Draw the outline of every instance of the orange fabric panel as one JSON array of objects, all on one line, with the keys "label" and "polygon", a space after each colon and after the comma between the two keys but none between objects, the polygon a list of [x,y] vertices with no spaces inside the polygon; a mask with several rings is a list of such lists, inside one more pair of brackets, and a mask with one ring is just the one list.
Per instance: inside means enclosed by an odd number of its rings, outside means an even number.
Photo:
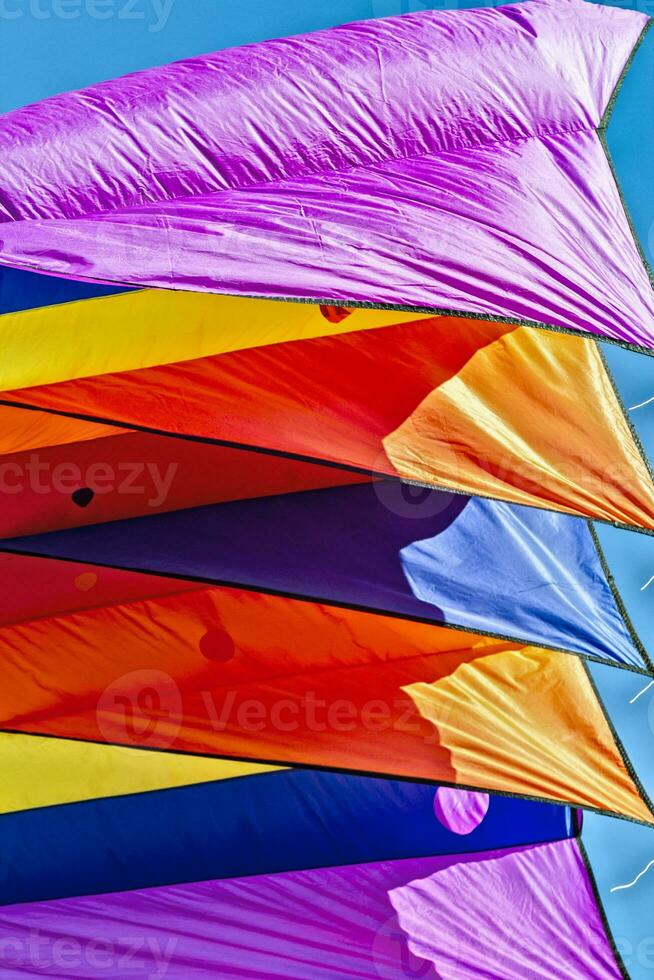
[{"label": "orange fabric panel", "polygon": [[47,447],[103,438],[115,435],[124,434],[126,430],[104,424],[93,423],[45,412],[31,411],[0,404],[0,455],[17,453]]},{"label": "orange fabric panel", "polygon": [[[564,654],[526,646],[518,651],[490,654],[471,663],[463,663],[449,676],[431,684],[419,683],[405,688],[422,715],[434,725],[440,745],[448,750],[458,781],[516,793],[530,793],[556,799],[566,793],[570,778],[574,778],[578,792],[587,794],[581,805],[594,806],[597,798],[612,799],[615,810],[639,820],[654,822],[652,814],[641,798],[634,797],[634,784],[616,746],[610,727],[594,693],[582,661]],[[584,705],[584,711],[570,718],[570,706]]]},{"label": "orange fabric panel", "polygon": [[473,319],[435,317],[401,325],[279,344],[147,369],[26,389],[6,395],[30,404],[116,422],[266,448],[459,489],[654,529],[654,489],[594,343],[586,339]]},{"label": "orange fabric panel", "polygon": [[540,333],[521,327],[479,350],[457,374],[434,390],[383,444],[398,473],[413,480],[455,488],[463,487],[476,494],[602,518],[649,528],[654,528],[654,485],[629,428],[595,343],[562,334]]},{"label": "orange fabric panel", "polygon": [[[4,679],[0,695],[0,727],[10,730],[290,764],[299,763],[464,784],[458,749],[418,708],[411,692],[456,685],[460,676],[479,676],[478,699],[467,705],[466,730],[479,733],[475,752],[501,759],[507,747],[506,732],[513,724],[518,760],[509,771],[487,776],[481,758],[474,761],[480,776],[478,785],[584,805],[650,820],[651,816],[625,772],[624,764],[597,706],[595,695],[573,657],[537,650],[545,671],[515,672],[526,655],[518,645],[430,625],[232,589],[211,588],[0,628],[0,657]],[[547,760],[540,783],[534,762],[519,750],[529,737],[538,747],[538,767]],[[490,705],[505,712],[506,730],[498,726]],[[543,686],[542,677],[556,680]]]}]

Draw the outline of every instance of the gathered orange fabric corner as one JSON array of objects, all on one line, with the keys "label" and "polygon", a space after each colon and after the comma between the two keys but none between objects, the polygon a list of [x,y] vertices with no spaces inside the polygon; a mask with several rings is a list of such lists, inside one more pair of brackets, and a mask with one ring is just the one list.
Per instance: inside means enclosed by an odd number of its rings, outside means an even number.
[{"label": "gathered orange fabric corner", "polygon": [[[595,340],[480,319],[438,316],[361,329],[367,318],[378,325],[380,311],[359,310],[332,325],[322,316],[327,334],[187,360],[6,391],[2,397],[10,403],[125,428],[239,446],[370,474],[390,475],[422,483],[642,528],[654,531],[654,482],[618,398]],[[233,328],[232,305],[225,306],[225,322]],[[279,309],[297,310],[295,304],[276,304]]]},{"label": "gathered orange fabric corner", "polygon": [[[575,656],[393,617],[230,588],[190,588],[189,584],[142,576],[150,597],[138,599],[139,575],[120,573],[133,599],[106,605],[0,627],[0,654],[6,683],[0,696],[0,724],[4,730],[245,759],[280,765],[297,763],[467,785],[571,803],[654,823],[654,818],[627,769],[580,660]],[[145,698],[150,709],[148,725],[132,714],[139,698]]]}]

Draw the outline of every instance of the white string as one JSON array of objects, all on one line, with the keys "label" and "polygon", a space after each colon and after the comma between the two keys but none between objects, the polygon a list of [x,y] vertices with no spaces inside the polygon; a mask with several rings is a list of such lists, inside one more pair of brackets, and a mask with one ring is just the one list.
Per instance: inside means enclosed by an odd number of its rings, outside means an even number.
[{"label": "white string", "polygon": [[654,401],[654,395],[648,399],[631,407],[627,410],[632,411],[644,407]]},{"label": "white string", "polygon": [[654,859],[648,863],[646,867],[642,869],[634,879],[634,880],[626,884],[615,886],[610,889],[610,892],[615,892],[619,890],[625,890],[630,888],[637,883],[640,879],[654,864]]},{"label": "white string", "polygon": [[654,684],[654,680],[652,680],[628,702],[632,704],[643,694]]}]

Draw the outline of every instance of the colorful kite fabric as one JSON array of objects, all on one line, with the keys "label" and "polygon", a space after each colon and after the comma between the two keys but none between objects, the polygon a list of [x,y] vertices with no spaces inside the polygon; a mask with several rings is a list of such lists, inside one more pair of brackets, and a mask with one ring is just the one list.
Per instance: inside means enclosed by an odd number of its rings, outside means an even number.
[{"label": "colorful kite fabric", "polygon": [[647,348],[654,345],[654,299],[601,140],[613,94],[648,19],[639,13],[567,0],[537,0],[493,9],[417,13],[234,49],[127,76],[10,113],[3,122],[0,147],[4,175],[1,200],[0,259],[6,264],[84,279],[235,294],[452,310],[599,334]]},{"label": "colorful kite fabric", "polygon": [[609,523],[625,543],[654,534],[654,476],[604,356],[608,339],[625,345],[638,371],[654,346],[654,297],[616,182],[603,137],[617,88],[648,21],[640,14],[568,0],[533,0],[500,8],[412,14],[219,52],[49,99],[0,118],[0,659],[0,759],[7,775],[0,786],[0,977],[44,974],[69,977],[382,978],[610,980],[628,976],[609,927],[581,833],[583,809],[653,827],[654,807],[596,689],[589,661],[654,677],[654,665],[628,614],[592,521]]},{"label": "colorful kite fabric", "polygon": [[[225,977],[369,978],[426,975],[426,960],[456,964],[451,976],[465,976],[471,953],[468,927],[481,928],[477,943],[486,944],[482,910],[474,899],[468,924],[462,928],[451,914],[468,891],[482,893],[507,931],[517,910],[530,921],[529,943],[540,972],[517,973],[515,942],[494,949],[493,960],[504,964],[502,977],[561,976],[621,977],[594,894],[594,882],[579,835],[579,815],[563,807],[452,791],[443,787],[296,770],[257,772],[232,762],[207,783],[3,814],[0,823],[12,854],[11,877],[2,892],[6,905],[0,911],[0,938],[7,967],[19,975],[31,969],[36,943],[41,970],[51,976],[65,964],[67,977],[92,978],[109,968],[118,976]],[[441,928],[447,936],[446,950],[424,948]],[[83,761],[87,749],[72,746],[72,754]]]},{"label": "colorful kite fabric", "polygon": [[103,572],[82,566],[39,560],[11,559],[0,564],[9,576],[45,584],[43,616],[4,624],[0,629],[5,681],[0,699],[0,716],[4,731],[186,752],[275,764],[308,764],[333,769],[425,779],[575,804],[652,823],[654,815],[619,740],[603,712],[583,660],[570,654],[427,623],[234,588],[214,587],[113,570],[105,585]]},{"label": "colorful kite fabric", "polygon": [[[110,520],[142,513],[135,494],[111,495],[106,492],[106,468],[144,469],[154,506],[163,509],[383,476],[575,514],[650,531],[654,531],[654,486],[651,469],[622,406],[600,346],[590,340],[491,321],[292,304],[152,290],[97,297],[5,313],[1,318],[6,357],[0,370],[1,449],[9,486],[30,466],[33,450],[40,449],[52,468],[61,456],[105,486],[104,497],[94,505],[94,520]],[[31,486],[10,502],[2,520],[4,534],[27,534],[71,523],[71,517]],[[174,466],[182,469],[164,502],[152,473],[167,475]],[[239,448],[258,452],[258,458],[234,452]],[[43,355],[37,361],[30,354],[36,344]],[[94,464],[98,454],[107,465]]]},{"label": "colorful kite fabric", "polygon": [[[490,635],[561,649],[593,659],[649,672],[652,664],[623,607],[592,526],[568,516],[436,491],[421,492],[419,496],[393,482],[382,481],[255,498],[2,541],[0,549],[34,559],[7,561],[0,569],[0,581],[43,581],[38,608],[47,608],[47,581],[68,589],[75,606],[82,600],[71,587],[79,569],[57,574],[57,562],[33,560],[42,557],[135,571],[330,603],[425,622],[446,623]],[[88,599],[98,594],[98,581]]]}]

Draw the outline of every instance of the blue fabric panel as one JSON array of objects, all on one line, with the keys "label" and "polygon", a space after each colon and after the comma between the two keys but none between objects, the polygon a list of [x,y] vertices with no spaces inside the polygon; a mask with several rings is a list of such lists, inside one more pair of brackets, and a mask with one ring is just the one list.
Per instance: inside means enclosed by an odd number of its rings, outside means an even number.
[{"label": "blue fabric panel", "polygon": [[87,283],[61,278],[53,277],[7,267],[0,267],[0,314],[16,312],[36,308],[115,294],[127,291],[124,287]]},{"label": "blue fabric panel", "polygon": [[[644,166],[642,161],[651,161],[654,157],[654,100],[650,97],[654,89],[654,30],[650,27],[637,51],[621,84],[606,133],[606,138],[616,172],[620,189],[640,243],[650,264],[654,265],[654,184],[651,178],[651,166]],[[651,16],[652,11],[635,0],[627,0],[622,6],[641,10]]]},{"label": "blue fabric panel", "polygon": [[622,664],[643,665],[630,638],[605,577],[586,523],[578,518],[435,491],[420,491],[390,483],[368,484],[254,499],[4,541],[7,548],[69,559],[253,587],[449,623],[565,649]]},{"label": "blue fabric panel", "polygon": [[435,786],[309,770],[287,770],[179,788],[35,809],[0,816],[3,857],[0,875],[0,902],[4,904],[225,877],[242,876],[306,868],[482,850],[563,838],[573,834],[572,812],[568,807],[498,796],[491,797],[488,813],[480,825],[465,837],[447,830],[434,815]]},{"label": "blue fabric panel", "polygon": [[605,575],[587,522],[576,518],[473,497],[455,522],[439,535],[404,547],[401,556],[403,568],[416,596],[441,607],[447,619],[472,628],[518,636],[632,666],[645,667],[625,625]]}]

